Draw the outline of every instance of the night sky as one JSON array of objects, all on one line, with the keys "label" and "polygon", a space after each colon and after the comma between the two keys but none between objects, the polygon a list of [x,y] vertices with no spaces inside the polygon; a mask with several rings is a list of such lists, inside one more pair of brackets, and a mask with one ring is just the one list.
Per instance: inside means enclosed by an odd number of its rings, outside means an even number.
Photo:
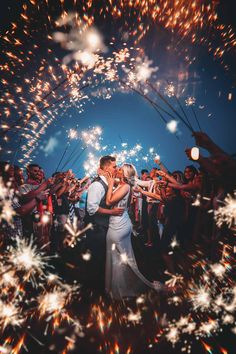
[{"label": "night sky", "polygon": [[[170,170],[183,169],[189,162],[184,152],[185,148],[193,146],[194,142],[191,136],[191,132],[178,120],[178,138],[167,130],[157,113],[149,103],[135,93],[125,94],[117,92],[108,100],[93,98],[93,102],[89,101],[84,108],[84,112],[79,114],[78,109],[72,107],[64,113],[58,114],[58,119],[46,130],[46,134],[42,136],[40,144],[34,153],[35,157],[33,161],[37,162],[45,169],[48,176],[54,172],[67,143],[67,131],[72,128],[80,131],[93,126],[100,126],[103,130],[103,140],[102,145],[110,145],[105,154],[111,153],[114,145],[119,148],[122,142],[126,142],[130,148],[138,143],[142,145],[142,155],[146,154],[152,146]],[[154,27],[142,41],[140,46],[145,49],[146,54],[159,69],[152,77],[152,81],[162,80],[163,82],[172,81],[176,87],[184,87],[185,90],[180,100],[195,130],[199,130],[191,109],[185,106],[184,100],[189,96],[194,96],[196,100],[194,108],[203,131],[209,134],[212,139],[230,154],[236,154],[235,131],[235,113],[236,103],[235,76],[236,72],[235,65],[235,53],[228,52],[224,59],[228,67],[226,71],[223,64],[213,58],[204,46],[194,45],[185,41],[184,46],[195,60],[192,65],[187,65],[184,59],[184,54],[176,54],[175,45],[176,37],[170,33],[166,33],[163,29]],[[3,31],[13,21],[17,18],[18,8],[20,1],[5,1],[0,15]],[[229,23],[235,27],[235,22],[233,1],[225,1],[219,8],[219,15],[225,23]],[[92,148],[88,148],[73,166],[78,177],[84,175],[83,164]],[[109,24],[111,33],[114,29],[111,22],[104,25],[99,19],[96,24],[108,43],[109,35]],[[141,168],[149,168],[153,166],[152,161],[146,162],[142,161],[133,161],[139,172]],[[3,151],[2,159],[13,159],[16,139],[11,139],[8,144],[12,147],[13,153],[7,156]],[[175,99],[171,97],[170,102],[177,110],[180,110]],[[71,147],[68,151],[68,155],[78,141],[71,141]],[[56,47],[57,55],[62,58],[64,54]],[[71,162],[66,168],[71,168]],[[46,31],[41,36],[47,35]],[[232,93],[232,99],[228,98]],[[54,14],[56,10],[51,9]]]}]

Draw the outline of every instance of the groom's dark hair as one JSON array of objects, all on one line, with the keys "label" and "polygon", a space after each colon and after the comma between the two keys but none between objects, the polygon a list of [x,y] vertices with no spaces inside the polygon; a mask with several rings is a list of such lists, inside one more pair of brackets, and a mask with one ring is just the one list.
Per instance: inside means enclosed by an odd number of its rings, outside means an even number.
[{"label": "groom's dark hair", "polygon": [[110,164],[111,162],[116,161],[116,158],[112,156],[108,155],[101,157],[100,162],[100,168],[102,169],[106,166]]}]

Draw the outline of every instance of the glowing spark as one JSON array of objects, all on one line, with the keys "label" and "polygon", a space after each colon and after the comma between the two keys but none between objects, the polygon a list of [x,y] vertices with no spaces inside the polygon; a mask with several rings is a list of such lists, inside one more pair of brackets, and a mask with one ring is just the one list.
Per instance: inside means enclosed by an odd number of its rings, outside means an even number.
[{"label": "glowing spark", "polygon": [[221,227],[225,222],[228,226],[229,227],[235,226],[236,214],[236,191],[234,191],[234,195],[232,197],[229,193],[227,196],[224,201],[224,205],[223,207],[219,207],[218,209],[214,211],[214,217],[216,221],[217,226]]},{"label": "glowing spark", "polygon": [[177,236],[174,236],[170,244],[171,248],[173,249],[177,247],[179,247],[180,244],[179,243],[176,237]]},{"label": "glowing spark", "polygon": [[88,261],[90,260],[92,256],[90,252],[88,251],[85,253],[84,253],[81,255],[83,260]]},{"label": "glowing spark", "polygon": [[51,218],[50,219],[50,214],[48,214],[44,213],[41,218],[41,220],[42,224],[46,224],[49,223],[49,222]]},{"label": "glowing spark", "polygon": [[169,121],[166,125],[167,131],[168,129],[171,133],[175,133],[177,131],[177,127],[178,123],[176,120],[173,120]]},{"label": "glowing spark", "polygon": [[121,263],[127,264],[128,262],[128,257],[126,253],[125,252],[120,254]]},{"label": "glowing spark", "polygon": [[138,310],[135,314],[131,309],[127,309],[129,310],[129,313],[127,317],[127,320],[134,323],[140,323],[140,322],[142,318],[140,310],[139,312]]},{"label": "glowing spark", "polygon": [[78,134],[77,130],[73,129],[70,129],[68,134],[68,138],[71,139],[77,139],[78,135]]},{"label": "glowing spark", "polygon": [[201,195],[197,194],[195,201],[191,204],[194,206],[198,206],[197,207],[201,205]]},{"label": "glowing spark", "polygon": [[158,70],[158,67],[153,67],[149,66],[154,62],[152,60],[148,60],[148,59],[149,58],[145,57],[143,62],[141,58],[137,58],[136,63],[135,70],[134,75],[135,73],[135,77],[138,82],[144,82],[148,80],[152,75],[152,74]]},{"label": "glowing spark", "polygon": [[63,292],[60,290],[55,289],[52,291],[40,296],[39,299],[39,309],[41,314],[43,315],[47,313],[55,312],[55,311],[59,312],[62,310],[66,303],[67,297],[68,296],[67,292]]},{"label": "glowing spark", "polygon": [[19,326],[22,324],[23,320],[20,316],[19,312],[19,308],[13,303],[4,303],[4,302],[0,300],[0,322],[3,328],[7,327],[8,325],[15,326]]},{"label": "glowing spark", "polygon": [[197,289],[196,289],[194,294],[191,296],[191,300],[193,304],[194,309],[206,310],[211,304],[211,297],[209,291],[206,290],[206,288],[201,287]]},{"label": "glowing spark", "polygon": [[78,217],[74,217],[73,222],[69,221],[71,220],[69,218],[65,224],[66,231],[67,230],[69,233],[69,235],[65,238],[64,243],[71,247],[74,247],[76,243],[80,236],[84,234],[87,230],[92,229],[92,224],[90,223],[84,228],[83,229],[79,229]]},{"label": "glowing spark", "polygon": [[169,97],[173,97],[175,94],[175,88],[173,84],[171,82],[165,89],[165,94]]},{"label": "glowing spark", "polygon": [[222,278],[223,278],[224,275],[226,271],[226,267],[224,267],[221,263],[217,263],[210,266],[210,267],[212,271],[217,277]]},{"label": "glowing spark", "polygon": [[191,106],[195,105],[196,99],[195,97],[188,97],[185,101],[186,106]]},{"label": "glowing spark", "polygon": [[16,214],[12,207],[12,205],[11,200],[5,200],[5,201],[0,204],[2,204],[2,208],[0,216],[0,221],[4,220],[9,224],[11,224],[13,217]]},{"label": "glowing spark", "polygon": [[178,342],[179,338],[179,332],[177,328],[178,327],[171,327],[166,335],[166,339],[173,344],[176,344]]},{"label": "glowing spark", "polygon": [[46,260],[50,257],[45,257],[41,252],[37,250],[37,246],[33,245],[33,240],[28,240],[17,237],[16,240],[16,246],[10,246],[8,254],[9,262],[14,265],[17,269],[25,271],[30,275],[36,273],[34,272],[43,273],[43,268],[47,265]]},{"label": "glowing spark", "polygon": [[201,341],[203,345],[205,350],[210,354],[212,354],[211,348],[212,347],[203,341]]}]

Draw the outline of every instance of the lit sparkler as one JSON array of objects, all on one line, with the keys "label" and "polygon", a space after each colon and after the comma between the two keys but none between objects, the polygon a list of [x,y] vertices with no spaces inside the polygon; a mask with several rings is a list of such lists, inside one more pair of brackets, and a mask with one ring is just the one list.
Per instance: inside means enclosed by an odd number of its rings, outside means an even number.
[{"label": "lit sparkler", "polygon": [[17,270],[21,270],[25,272],[25,278],[31,278],[34,284],[36,284],[34,280],[36,274],[42,275],[47,265],[47,261],[51,258],[44,254],[42,250],[38,250],[36,245],[33,243],[33,239],[27,240],[16,236],[16,246],[10,246],[7,253],[8,259],[9,264]]},{"label": "lit sparkler", "polygon": [[186,106],[191,106],[195,105],[196,99],[195,97],[188,97],[185,101]]},{"label": "lit sparkler", "polygon": [[233,227],[235,226],[236,214],[236,190],[233,195],[228,194],[223,203],[224,205],[225,206],[221,206],[216,210],[214,211],[214,215],[216,222],[217,226],[221,227],[224,223],[227,224],[228,227]]},{"label": "lit sparkler", "polygon": [[74,140],[72,139],[77,139],[78,138],[78,134],[77,130],[73,129],[70,129],[68,134],[68,138]]}]

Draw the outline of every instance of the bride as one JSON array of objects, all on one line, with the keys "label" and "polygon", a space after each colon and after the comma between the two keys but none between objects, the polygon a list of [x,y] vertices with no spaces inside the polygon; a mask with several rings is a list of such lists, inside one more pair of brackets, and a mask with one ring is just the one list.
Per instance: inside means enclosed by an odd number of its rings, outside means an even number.
[{"label": "bride", "polygon": [[[128,209],[132,193],[132,186],[134,185],[137,174],[136,170],[133,165],[124,163],[120,169],[118,169],[115,178],[111,174],[102,172],[106,178],[108,183],[108,190],[106,196],[106,204],[111,207],[120,207],[124,208],[124,213],[120,216],[111,216],[110,218],[106,244],[106,261],[105,282],[106,292],[110,294],[113,299],[119,299],[137,296],[144,292],[149,287],[158,290],[162,289],[162,284],[156,281],[152,283],[143,276],[138,269],[136,261],[132,250],[131,239],[132,224],[128,214]],[[114,190],[115,181],[119,181],[117,186]]]}]

